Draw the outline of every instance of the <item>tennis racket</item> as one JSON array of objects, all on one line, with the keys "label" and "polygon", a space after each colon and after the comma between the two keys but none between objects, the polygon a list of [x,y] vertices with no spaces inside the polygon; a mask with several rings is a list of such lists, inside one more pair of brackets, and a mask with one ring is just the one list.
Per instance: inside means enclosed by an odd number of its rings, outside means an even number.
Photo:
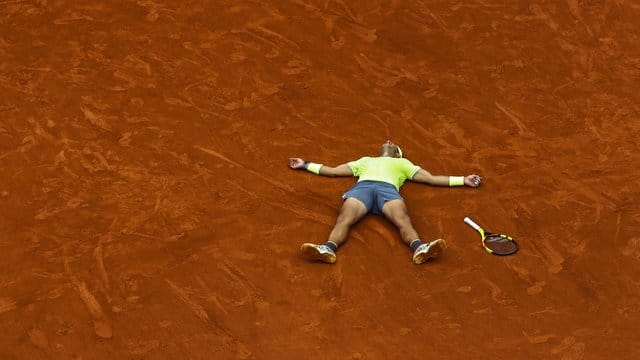
[{"label": "tennis racket", "polygon": [[483,247],[489,254],[504,256],[516,253],[519,249],[518,243],[510,236],[502,234],[493,233],[486,231],[468,217],[464,217],[464,222],[480,233]]}]

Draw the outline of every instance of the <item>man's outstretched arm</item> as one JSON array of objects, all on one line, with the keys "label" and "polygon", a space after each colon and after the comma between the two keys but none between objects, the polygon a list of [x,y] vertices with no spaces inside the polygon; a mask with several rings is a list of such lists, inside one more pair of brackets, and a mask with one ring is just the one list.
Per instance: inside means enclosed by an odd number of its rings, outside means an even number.
[{"label": "man's outstretched arm", "polygon": [[336,167],[332,167],[321,164],[307,162],[300,158],[289,158],[289,164],[290,168],[295,169],[307,170],[316,174],[320,175],[333,177],[336,176],[353,176],[353,171],[347,164],[343,164]]},{"label": "man's outstretched arm", "polygon": [[411,180],[419,183],[423,183],[436,186],[467,186],[475,188],[479,186],[482,182],[482,178],[478,175],[474,174],[466,176],[451,176],[433,175],[424,169],[420,169],[414,176]]}]

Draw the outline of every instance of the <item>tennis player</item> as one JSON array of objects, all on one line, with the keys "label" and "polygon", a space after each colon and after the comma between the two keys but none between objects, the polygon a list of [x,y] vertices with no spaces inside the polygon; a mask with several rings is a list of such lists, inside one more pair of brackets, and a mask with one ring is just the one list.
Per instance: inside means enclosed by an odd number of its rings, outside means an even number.
[{"label": "tennis player", "polygon": [[422,242],[411,222],[405,202],[399,192],[400,188],[407,179],[420,183],[436,186],[465,186],[476,188],[482,183],[482,177],[474,174],[466,176],[445,176],[432,174],[404,158],[401,148],[390,140],[382,145],[379,157],[366,157],[334,167],[305,161],[300,158],[289,158],[289,166],[293,169],[303,169],[318,175],[333,177],[338,176],[355,176],[359,178],[356,184],[342,196],[344,201],[335,225],[329,235],[327,242],[323,244],[303,243],[300,250],[302,255],[309,260],[327,263],[336,263],[336,249],[346,241],[350,227],[368,213],[383,215],[397,227],[403,240],[413,252],[413,262],[418,265],[436,257],[442,252],[446,244],[444,239],[438,239],[428,242]]}]

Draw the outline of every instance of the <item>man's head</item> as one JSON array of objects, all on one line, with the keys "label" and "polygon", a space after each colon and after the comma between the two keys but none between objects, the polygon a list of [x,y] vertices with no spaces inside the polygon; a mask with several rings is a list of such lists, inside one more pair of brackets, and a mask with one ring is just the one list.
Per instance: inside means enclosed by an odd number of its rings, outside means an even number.
[{"label": "man's head", "polygon": [[402,158],[403,156],[402,150],[401,150],[399,146],[394,143],[390,140],[388,140],[382,145],[380,153],[381,156],[391,157]]}]

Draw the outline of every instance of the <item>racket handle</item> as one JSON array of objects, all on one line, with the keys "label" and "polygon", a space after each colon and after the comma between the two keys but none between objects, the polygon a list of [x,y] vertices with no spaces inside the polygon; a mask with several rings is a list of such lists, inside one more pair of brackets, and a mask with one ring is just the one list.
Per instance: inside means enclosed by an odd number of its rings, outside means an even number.
[{"label": "racket handle", "polygon": [[468,217],[465,217],[464,220],[464,222],[474,229],[477,230],[481,229],[481,227]]}]

